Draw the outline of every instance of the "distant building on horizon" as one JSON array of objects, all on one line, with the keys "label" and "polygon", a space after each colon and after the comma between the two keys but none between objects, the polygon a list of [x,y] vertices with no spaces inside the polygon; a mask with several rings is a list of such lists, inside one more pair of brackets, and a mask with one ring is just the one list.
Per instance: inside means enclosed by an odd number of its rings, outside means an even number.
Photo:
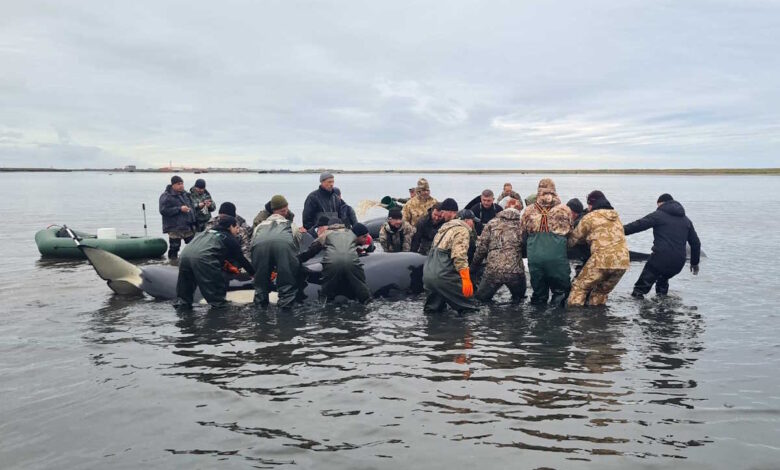
[{"label": "distant building on horizon", "polygon": [[135,172],[136,170],[136,165],[127,165],[124,167],[124,171],[129,172]]}]

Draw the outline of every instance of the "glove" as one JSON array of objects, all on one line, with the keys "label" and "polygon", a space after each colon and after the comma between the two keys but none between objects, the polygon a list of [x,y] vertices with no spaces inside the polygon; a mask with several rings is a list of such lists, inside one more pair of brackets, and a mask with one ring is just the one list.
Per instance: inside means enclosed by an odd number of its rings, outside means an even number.
[{"label": "glove", "polygon": [[277,279],[277,273],[276,271],[272,271],[270,275],[270,279],[272,283],[273,282]]},{"label": "glove", "polygon": [[692,265],[691,264],[690,269],[693,274],[694,275],[698,275],[699,271],[699,265]]},{"label": "glove", "polygon": [[462,281],[462,293],[464,297],[469,298],[473,296],[473,286],[470,277],[469,268],[464,268],[459,271]]},{"label": "glove", "polygon": [[231,274],[237,275],[241,272],[238,268],[227,261],[225,261],[223,266],[223,270]]}]

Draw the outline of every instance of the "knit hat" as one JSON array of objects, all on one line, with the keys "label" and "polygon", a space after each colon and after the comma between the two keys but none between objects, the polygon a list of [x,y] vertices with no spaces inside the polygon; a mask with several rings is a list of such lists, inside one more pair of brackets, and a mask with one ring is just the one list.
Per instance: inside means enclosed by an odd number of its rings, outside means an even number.
[{"label": "knit hat", "polygon": [[403,218],[402,216],[402,212],[399,208],[396,208],[389,210],[388,217],[388,219],[394,219],[399,220]]},{"label": "knit hat", "polygon": [[183,183],[183,179],[179,176],[177,175],[175,175],[171,177],[171,184]]},{"label": "knit hat", "polygon": [[417,187],[415,188],[419,191],[420,190],[430,190],[430,187],[428,181],[424,178],[419,178],[417,182]]},{"label": "knit hat", "polygon": [[441,211],[452,211],[457,212],[458,210],[458,205],[456,201],[451,198],[447,198],[441,202]]},{"label": "knit hat", "polygon": [[272,211],[278,210],[288,206],[288,203],[284,196],[280,195],[274,195],[270,201],[270,206]]},{"label": "knit hat", "polygon": [[579,199],[575,198],[569,200],[566,205],[575,213],[578,214],[582,214],[584,210],[584,207],[582,203]]},{"label": "knit hat", "polygon": [[223,202],[220,206],[217,214],[221,214],[230,216],[235,217],[236,215],[236,207],[233,203],[229,202]]},{"label": "knit hat", "polygon": [[218,226],[226,229],[234,225],[237,225],[237,221],[235,217],[229,215],[223,214],[219,214]]},{"label": "knit hat", "polygon": [[588,194],[587,199],[587,204],[592,205],[597,201],[601,199],[606,199],[604,193],[598,190],[595,190]]},{"label": "knit hat", "polygon": [[318,218],[316,225],[318,227],[327,226],[331,224],[329,224],[330,218],[329,220],[328,216],[323,215]]},{"label": "knit hat", "polygon": [[320,182],[324,182],[325,180],[334,178],[334,177],[333,173],[326,171],[320,174],[319,180]]},{"label": "knit hat", "polygon": [[663,203],[668,202],[673,200],[673,198],[670,194],[666,193],[665,193],[658,197],[657,203]]},{"label": "knit hat", "polygon": [[537,195],[544,194],[557,193],[555,184],[552,179],[548,178],[544,178],[540,180],[538,186]]},{"label": "knit hat", "polygon": [[195,187],[201,189],[205,189],[206,187],[206,183],[204,179],[197,179],[194,184]]},{"label": "knit hat", "polygon": [[364,224],[360,223],[356,223],[352,228],[352,233],[353,231],[354,235],[358,237],[369,233],[368,229]]}]

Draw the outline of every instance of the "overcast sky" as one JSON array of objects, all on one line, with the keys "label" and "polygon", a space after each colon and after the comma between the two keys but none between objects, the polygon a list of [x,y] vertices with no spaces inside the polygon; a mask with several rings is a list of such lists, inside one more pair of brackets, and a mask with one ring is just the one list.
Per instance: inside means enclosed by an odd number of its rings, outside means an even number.
[{"label": "overcast sky", "polygon": [[639,168],[780,166],[780,1],[579,1],[289,1],[62,1],[0,0],[0,166],[110,167],[128,164],[151,167],[178,165],[266,168]]}]

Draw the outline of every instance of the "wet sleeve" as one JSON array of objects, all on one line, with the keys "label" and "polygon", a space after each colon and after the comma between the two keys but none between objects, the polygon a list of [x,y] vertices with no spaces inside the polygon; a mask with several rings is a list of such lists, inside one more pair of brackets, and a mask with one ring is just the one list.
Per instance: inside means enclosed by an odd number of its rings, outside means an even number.
[{"label": "wet sleeve", "polygon": [[227,249],[227,258],[237,261],[240,267],[246,270],[249,274],[254,275],[255,271],[251,263],[247,260],[242,251],[241,247],[235,237],[231,236],[227,236],[225,239],[225,245]]},{"label": "wet sleeve", "polygon": [[298,258],[301,262],[305,262],[309,260],[314,257],[324,249],[324,246],[321,241],[318,239],[311,243],[311,244],[306,251],[299,254]]},{"label": "wet sleeve", "polygon": [[701,245],[700,240],[694,227],[691,222],[689,229],[688,236],[687,240],[691,248],[690,265],[694,266],[698,265],[700,261]]},{"label": "wet sleeve", "polygon": [[642,218],[623,226],[625,235],[629,235],[647,230],[655,226],[657,222],[655,212],[654,212]]}]

